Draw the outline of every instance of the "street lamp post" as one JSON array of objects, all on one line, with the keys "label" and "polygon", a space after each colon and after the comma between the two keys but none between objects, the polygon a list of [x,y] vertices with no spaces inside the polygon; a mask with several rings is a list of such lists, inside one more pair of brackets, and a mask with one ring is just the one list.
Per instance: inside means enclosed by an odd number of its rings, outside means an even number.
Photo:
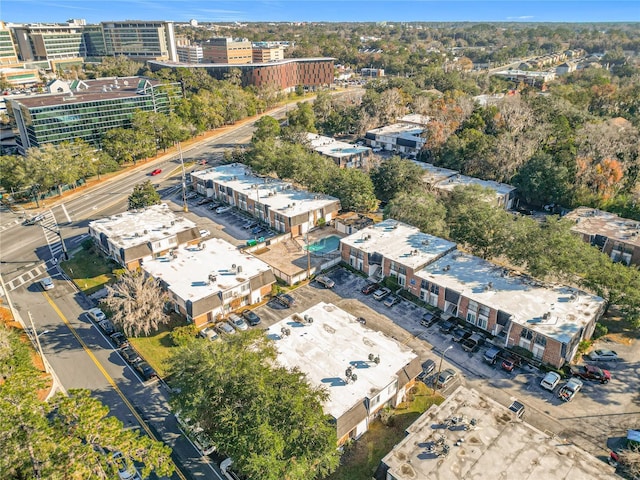
[{"label": "street lamp post", "polygon": [[436,391],[438,387],[438,383],[441,371],[441,369],[444,357],[447,351],[448,351],[453,348],[453,345],[451,345],[442,351],[439,364],[438,372],[435,379],[434,383],[433,394],[435,395]]},{"label": "street lamp post", "polygon": [[29,310],[28,314],[31,326],[31,331],[35,341],[39,354],[42,359],[46,372],[49,373],[49,367],[44,354],[40,340],[40,335],[48,333],[48,329],[44,331],[39,334],[36,330],[31,313]]}]

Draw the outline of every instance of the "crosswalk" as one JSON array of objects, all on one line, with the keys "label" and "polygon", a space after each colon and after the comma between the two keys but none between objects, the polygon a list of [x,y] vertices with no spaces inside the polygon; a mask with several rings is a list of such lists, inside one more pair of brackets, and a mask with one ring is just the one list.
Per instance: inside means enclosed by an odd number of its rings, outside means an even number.
[{"label": "crosswalk", "polygon": [[29,270],[23,273],[17,277],[9,281],[5,282],[6,289],[10,292],[16,289],[25,284],[30,283],[42,275],[46,274],[48,271],[48,265],[53,265],[52,260],[47,262],[42,262],[36,266]]},{"label": "crosswalk", "polygon": [[41,227],[48,245],[52,258],[58,259],[63,251],[63,249],[57,221],[52,210],[43,211],[44,218],[39,223]]}]

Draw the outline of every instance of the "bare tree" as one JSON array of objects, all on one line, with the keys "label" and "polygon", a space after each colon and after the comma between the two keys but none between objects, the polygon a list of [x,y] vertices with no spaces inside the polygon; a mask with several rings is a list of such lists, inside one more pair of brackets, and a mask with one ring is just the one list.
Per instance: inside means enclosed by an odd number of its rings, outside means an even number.
[{"label": "bare tree", "polygon": [[115,285],[107,287],[108,294],[104,302],[113,315],[112,320],[115,325],[120,327],[129,336],[148,335],[158,329],[159,325],[168,322],[169,318],[162,312],[165,301],[165,294],[158,286],[153,278],[144,276],[141,272],[128,272],[123,274]]},{"label": "bare tree", "polygon": [[631,478],[637,478],[640,474],[640,447],[636,445],[631,445],[626,448],[618,452],[618,461],[621,466],[628,472]]},{"label": "bare tree", "polygon": [[505,97],[498,105],[497,105],[505,127],[511,134],[516,135],[520,133],[534,123],[535,119],[532,110],[519,95]]}]

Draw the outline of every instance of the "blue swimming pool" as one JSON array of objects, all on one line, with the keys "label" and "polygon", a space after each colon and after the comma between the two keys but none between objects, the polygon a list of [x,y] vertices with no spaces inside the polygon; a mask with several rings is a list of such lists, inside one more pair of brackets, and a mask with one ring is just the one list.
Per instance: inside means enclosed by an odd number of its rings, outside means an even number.
[{"label": "blue swimming pool", "polygon": [[321,239],[311,244],[306,248],[310,251],[314,253],[324,254],[335,251],[338,249],[340,241],[340,236],[333,235]]}]

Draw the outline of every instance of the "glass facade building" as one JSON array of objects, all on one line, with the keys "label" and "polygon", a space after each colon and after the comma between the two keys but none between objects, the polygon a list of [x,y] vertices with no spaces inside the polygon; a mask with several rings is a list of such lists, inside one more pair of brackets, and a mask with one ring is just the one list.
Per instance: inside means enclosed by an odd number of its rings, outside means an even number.
[{"label": "glass facade building", "polygon": [[130,127],[133,114],[136,110],[169,113],[175,100],[182,96],[180,83],[163,84],[155,80],[137,77],[130,77],[123,79],[105,79],[73,83],[72,94],[61,94],[32,97],[9,100],[7,107],[11,122],[17,133],[19,151],[24,154],[27,149],[47,143],[55,144],[80,138],[100,149],[103,135],[108,130],[121,127],[126,128]]}]

